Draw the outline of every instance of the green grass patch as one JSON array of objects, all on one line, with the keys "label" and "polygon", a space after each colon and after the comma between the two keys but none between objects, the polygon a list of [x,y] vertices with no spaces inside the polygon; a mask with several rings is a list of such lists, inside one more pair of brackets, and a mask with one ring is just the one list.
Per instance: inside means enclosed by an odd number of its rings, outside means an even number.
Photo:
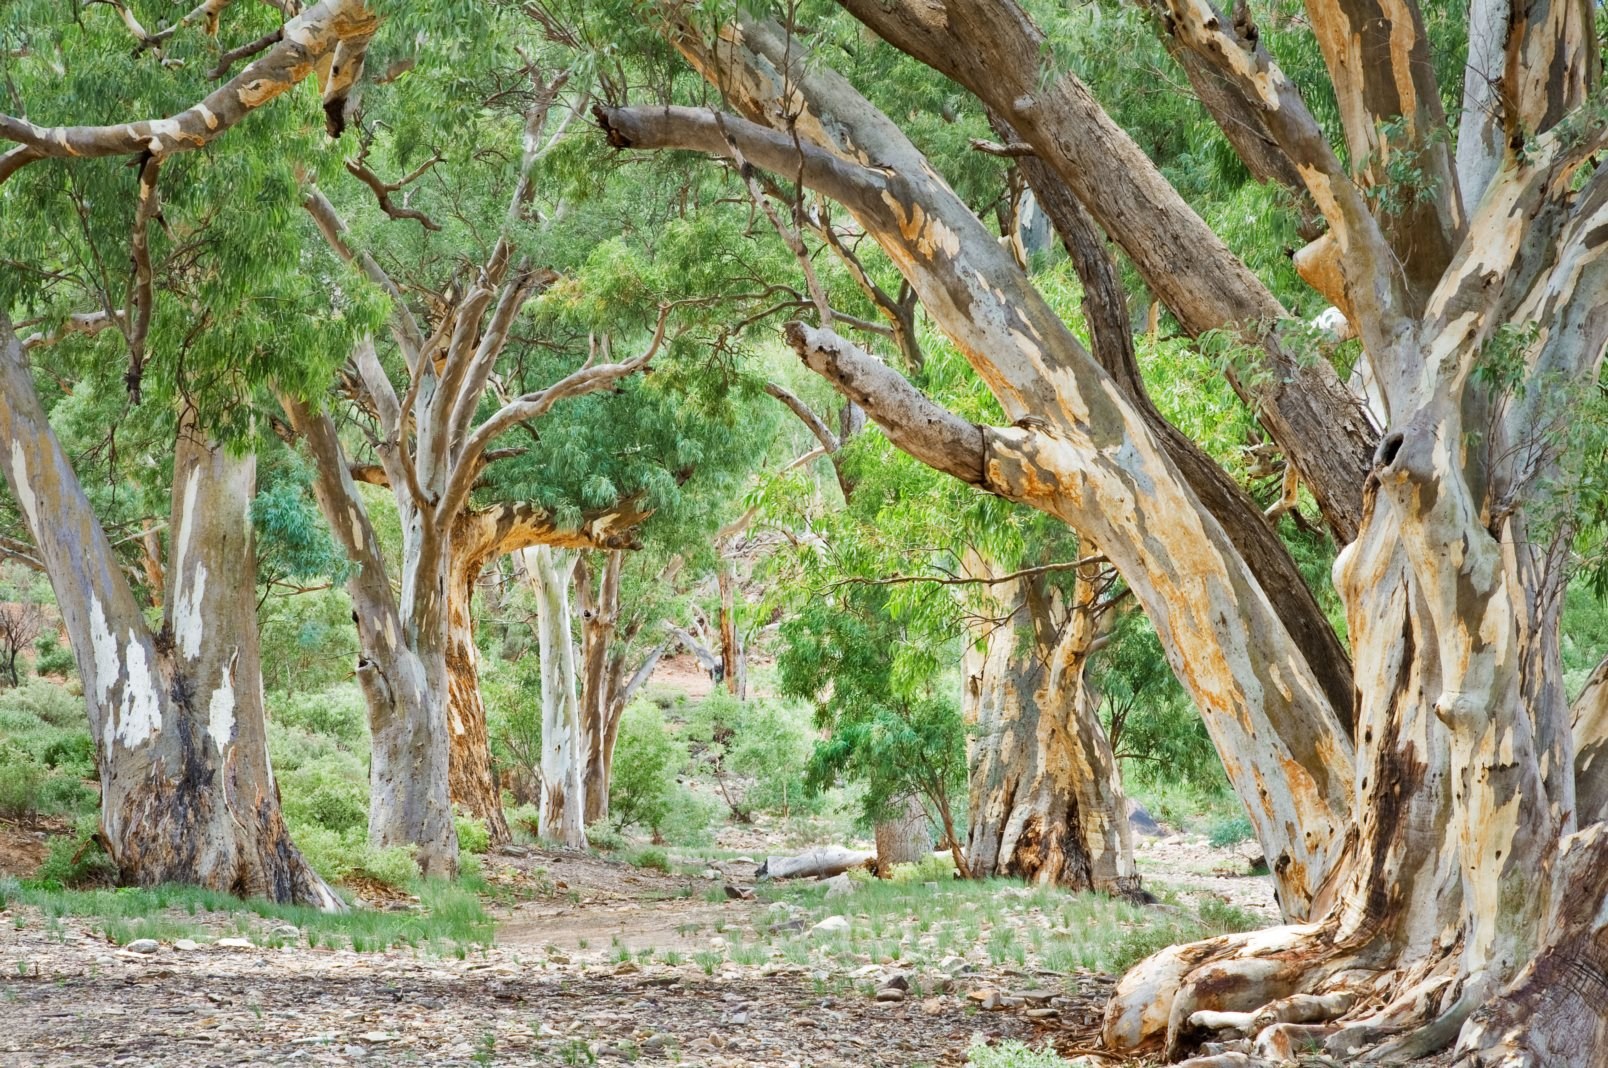
[{"label": "green grass patch", "polygon": [[49,921],[69,917],[87,919],[108,939],[120,945],[139,938],[210,940],[223,927],[231,935],[248,937],[262,946],[289,940],[273,931],[285,925],[297,927],[310,945],[373,952],[404,946],[463,956],[472,948],[491,945],[495,926],[474,893],[445,881],[425,880],[411,886],[421,899],[419,909],[406,911],[354,909],[344,913],[325,913],[309,907],[282,905],[258,899],[243,899],[191,886],[74,890],[10,885],[6,892],[12,903],[37,907]]}]

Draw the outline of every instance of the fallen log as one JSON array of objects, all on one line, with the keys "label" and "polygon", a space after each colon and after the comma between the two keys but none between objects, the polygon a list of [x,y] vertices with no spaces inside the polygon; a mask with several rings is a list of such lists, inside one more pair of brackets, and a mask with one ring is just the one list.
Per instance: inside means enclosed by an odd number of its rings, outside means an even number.
[{"label": "fallen log", "polygon": [[826,847],[810,850],[798,855],[789,857],[768,857],[756,870],[756,879],[780,879],[810,877],[827,878],[855,868],[870,868],[875,864],[876,855],[874,851],[860,851],[839,847]]}]

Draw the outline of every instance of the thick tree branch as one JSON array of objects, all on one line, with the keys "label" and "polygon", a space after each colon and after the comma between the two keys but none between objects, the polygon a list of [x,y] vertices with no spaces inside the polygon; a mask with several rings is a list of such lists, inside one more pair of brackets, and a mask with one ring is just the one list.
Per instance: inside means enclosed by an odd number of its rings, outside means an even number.
[{"label": "thick tree branch", "polygon": [[389,217],[395,220],[411,219],[418,222],[424,229],[438,233],[442,227],[422,211],[395,204],[391,198],[391,194],[398,192],[416,180],[442,159],[441,155],[435,155],[403,178],[395,182],[386,182],[368,168],[362,157],[343,161],[347,170],[371,189],[381,210]]},{"label": "thick tree branch", "polygon": [[161,157],[149,156],[143,161],[140,171],[137,199],[131,242],[131,254],[134,270],[131,280],[130,305],[121,318],[128,326],[126,336],[130,357],[130,367],[124,379],[133,404],[140,402],[145,349],[153,307],[153,271],[149,248],[150,223],[160,210],[157,188],[157,180],[161,165]]},{"label": "thick tree branch", "polygon": [[784,336],[808,367],[825,378],[848,399],[863,408],[897,447],[932,467],[969,484],[993,491],[988,481],[986,431],[936,405],[888,365],[829,330],[815,328],[796,321],[785,326]]},{"label": "thick tree branch", "polygon": [[321,76],[326,108],[343,103],[361,65],[361,54],[378,26],[378,19],[363,0],[322,0],[284,25],[283,40],[193,107],[170,117],[104,126],[40,127],[22,118],[0,113],[0,138],[30,147],[49,158],[91,158],[149,153],[156,156],[202,148],[244,119],[248,114],[278,97],[309,76],[319,72],[321,61],[340,52],[349,57],[345,70]]}]

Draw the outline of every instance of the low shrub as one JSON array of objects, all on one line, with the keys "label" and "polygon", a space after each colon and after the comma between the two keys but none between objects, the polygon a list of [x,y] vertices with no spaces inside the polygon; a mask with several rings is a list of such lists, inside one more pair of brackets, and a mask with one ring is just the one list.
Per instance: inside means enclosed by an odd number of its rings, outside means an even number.
[{"label": "low shrub", "polygon": [[327,879],[340,883],[354,876],[361,876],[390,887],[403,888],[419,876],[413,847],[398,846],[379,848],[368,843],[366,828],[335,831],[314,824],[302,827],[292,826],[292,838],[312,867]]},{"label": "low shrub", "polygon": [[623,714],[616,745],[609,796],[611,818],[617,832],[636,824],[658,835],[671,811],[676,792],[675,775],[685,761],[685,752],[668,730],[661,711],[654,705],[635,701]]},{"label": "low shrub", "polygon": [[1072,1068],[1083,1065],[1086,1061],[1068,1061],[1061,1057],[1051,1047],[1036,1050],[1020,1042],[1010,1041],[989,1045],[979,1041],[969,1049],[967,1063],[974,1068]]},{"label": "low shrub", "polygon": [[667,853],[661,848],[649,846],[636,851],[630,858],[630,863],[637,867],[656,870],[668,874],[671,870],[671,864]]},{"label": "low shrub", "polygon": [[602,820],[587,827],[587,839],[592,848],[601,852],[614,852],[625,848],[629,843],[626,837]]},{"label": "low shrub", "polygon": [[366,745],[367,729],[367,709],[361,693],[355,685],[344,685],[313,693],[273,693],[268,700],[268,721],[300,729],[308,733],[336,739],[348,746],[356,748]]},{"label": "low shrub", "polygon": [[118,873],[114,863],[101,847],[98,836],[99,822],[97,815],[79,817],[72,834],[53,836],[47,844],[47,855],[29,883],[47,889],[77,889],[115,885]]},{"label": "low shrub", "polygon": [[[538,838],[540,821],[539,810],[535,804],[526,803],[506,810],[505,816],[510,826],[516,833],[521,832],[533,839]],[[590,839],[601,825],[588,831]]]},{"label": "low shrub", "polygon": [[279,775],[282,803],[287,822],[295,829],[314,825],[335,832],[367,829],[369,796],[367,778],[361,763],[351,754],[334,752],[290,770],[282,770]]},{"label": "low shrub", "polygon": [[1241,813],[1216,819],[1208,826],[1207,835],[1213,847],[1224,848],[1255,838],[1254,828],[1247,816]]},{"label": "low shrub", "polygon": [[484,854],[490,849],[490,833],[484,822],[478,818],[459,811],[454,812],[454,821],[460,854]]}]

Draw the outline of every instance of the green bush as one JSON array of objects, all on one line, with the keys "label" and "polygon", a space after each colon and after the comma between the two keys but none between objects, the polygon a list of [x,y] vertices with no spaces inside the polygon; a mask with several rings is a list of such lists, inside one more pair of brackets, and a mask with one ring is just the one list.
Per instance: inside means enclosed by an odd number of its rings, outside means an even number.
[{"label": "green bush", "polygon": [[747,780],[742,792],[742,807],[749,812],[758,811],[785,816],[818,811],[822,806],[821,794],[805,789],[804,772],[812,750],[808,711],[770,700],[754,700],[746,703],[727,748],[725,764],[729,770]]},{"label": "green bush", "polygon": [[657,870],[668,874],[671,870],[668,854],[661,848],[649,846],[636,851],[630,858],[630,863],[637,867]]},{"label": "green bush", "polygon": [[0,815],[14,818],[32,815],[39,811],[41,792],[49,771],[31,755],[13,742],[0,743]]},{"label": "green bush", "polygon": [[673,783],[669,809],[655,832],[658,837],[671,844],[683,846],[707,845],[712,839],[712,830],[722,813],[724,807],[713,798],[696,793],[679,784]]},{"label": "green bush", "polygon": [[[533,839],[538,837],[540,820],[539,810],[536,805],[527,803],[507,810],[505,815],[510,827],[515,830],[526,834]],[[588,833],[590,839],[600,825],[596,825]]]},{"label": "green bush", "polygon": [[63,645],[55,632],[48,629],[35,643],[35,656],[34,671],[41,676],[49,675],[69,678],[76,672],[76,660],[70,647]]},{"label": "green bush", "polygon": [[455,810],[454,821],[460,853],[483,854],[489,850],[490,842],[489,830],[481,819]]},{"label": "green bush", "polygon": [[77,761],[62,761],[60,766],[53,765],[22,742],[34,742],[35,748],[50,751],[65,733],[51,727],[30,739],[25,735],[21,741],[0,741],[0,815],[15,818],[37,814],[56,815],[77,815],[92,814],[98,806],[98,793],[82,781],[82,776],[93,773],[92,762],[88,767]]},{"label": "green bush", "polygon": [[115,864],[100,846],[98,836],[99,824],[98,817],[91,815],[78,818],[73,834],[53,836],[47,844],[47,856],[30,881],[32,885],[48,889],[69,889],[114,885],[118,874]]},{"label": "green bush", "polygon": [[355,685],[344,685],[313,693],[278,693],[269,697],[268,720],[314,734],[333,738],[353,748],[363,745],[367,736],[367,708],[361,693]]},{"label": "green bush", "polygon": [[335,753],[318,759],[293,770],[279,773],[283,809],[287,820],[293,828],[311,825],[338,832],[366,830],[369,798],[368,783],[361,764],[351,754]]},{"label": "green bush", "polygon": [[367,840],[366,829],[332,830],[316,825],[292,826],[292,838],[308,862],[328,880],[342,882],[355,874],[392,887],[405,887],[419,875],[412,847],[374,847]]},{"label": "green bush", "polygon": [[685,760],[685,752],[670,733],[658,708],[644,702],[634,702],[623,713],[616,746],[610,786],[610,814],[617,831],[635,825],[647,828],[658,835],[670,814],[676,794],[675,774]]},{"label": "green bush", "polygon": [[1210,825],[1207,832],[1209,840],[1214,847],[1225,848],[1254,838],[1255,832],[1250,820],[1244,813],[1215,819]]},{"label": "green bush", "polygon": [[612,852],[620,850],[628,845],[628,840],[620,833],[603,821],[598,821],[587,828],[587,838],[590,845],[593,849],[603,852]]},{"label": "green bush", "polygon": [[37,678],[29,678],[20,686],[0,693],[0,718],[10,713],[26,713],[43,723],[56,728],[74,728],[87,731],[87,713],[82,697],[75,695],[62,686]]}]

